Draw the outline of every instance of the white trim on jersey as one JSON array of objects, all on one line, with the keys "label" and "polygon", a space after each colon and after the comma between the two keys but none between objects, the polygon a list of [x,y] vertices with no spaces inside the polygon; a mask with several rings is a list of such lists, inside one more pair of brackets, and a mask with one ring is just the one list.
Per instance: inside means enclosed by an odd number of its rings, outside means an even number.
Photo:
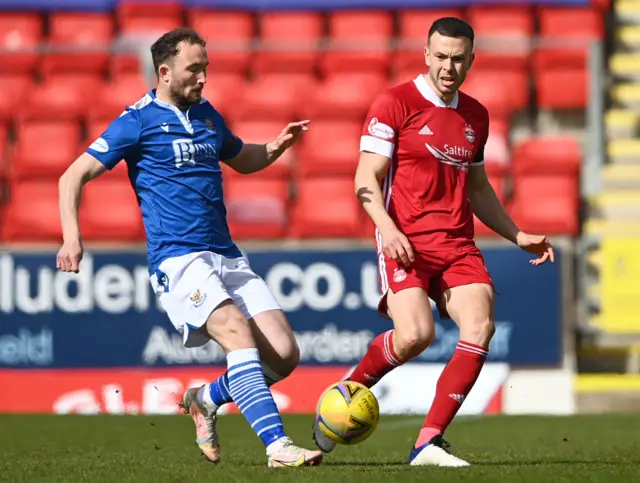
[{"label": "white trim on jersey", "polygon": [[485,164],[485,160],[483,158],[483,160],[478,162],[474,161],[470,163],[470,166],[473,167],[483,166]]},{"label": "white trim on jersey", "polygon": [[[378,265],[380,277],[381,291],[384,295],[389,290],[389,284],[386,269],[385,256],[382,250],[382,236],[377,227],[375,231],[378,256]],[[383,181],[382,193],[385,205],[385,208],[388,213],[389,209],[392,192],[393,172],[393,160],[389,165],[388,172]]]},{"label": "white trim on jersey", "polygon": [[395,148],[395,144],[372,136],[364,135],[361,138],[360,147],[360,151],[367,151],[387,157],[392,159],[394,148]]},{"label": "white trim on jersey", "polygon": [[447,105],[443,100],[439,98],[427,82],[424,76],[421,74],[413,80],[416,87],[420,93],[425,99],[433,104],[437,107],[450,108],[457,109],[459,100],[459,95],[457,90],[451,102]]},{"label": "white trim on jersey", "polygon": [[190,108],[184,113],[174,105],[165,102],[161,100],[156,97],[154,100],[155,103],[162,107],[173,111],[178,118],[182,124],[186,131],[193,135],[194,129],[188,117],[189,116]]}]

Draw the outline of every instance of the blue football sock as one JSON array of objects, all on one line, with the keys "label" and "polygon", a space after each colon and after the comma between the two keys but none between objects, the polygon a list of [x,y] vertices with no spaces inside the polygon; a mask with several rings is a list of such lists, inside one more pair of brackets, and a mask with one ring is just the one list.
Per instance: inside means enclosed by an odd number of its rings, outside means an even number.
[{"label": "blue football sock", "polygon": [[257,349],[244,349],[231,352],[227,355],[228,370],[227,375],[229,394],[258,436],[266,446],[285,436],[282,420],[278,409],[271,393],[265,381],[262,367]]},{"label": "blue football sock", "polygon": [[[213,403],[218,407],[219,407],[227,403],[234,402],[229,390],[228,371],[223,374],[215,381],[209,384],[209,394]],[[268,388],[284,378],[277,374],[266,365],[262,363],[264,378]]]}]

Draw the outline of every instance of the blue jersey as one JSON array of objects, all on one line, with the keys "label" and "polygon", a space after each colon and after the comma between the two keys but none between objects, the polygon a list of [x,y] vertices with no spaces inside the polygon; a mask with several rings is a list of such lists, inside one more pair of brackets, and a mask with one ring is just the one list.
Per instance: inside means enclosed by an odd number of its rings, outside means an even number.
[{"label": "blue jersey", "polygon": [[150,273],[154,273],[164,259],[201,251],[211,251],[233,259],[242,255],[231,238],[226,218],[226,209],[224,204],[220,160],[230,159],[239,154],[243,142],[231,132],[218,112],[205,100],[183,112],[177,108],[158,99],[153,89],[134,105],[127,108],[86,151],[112,170],[121,159],[127,163],[130,181],[136,193],[145,225]]}]

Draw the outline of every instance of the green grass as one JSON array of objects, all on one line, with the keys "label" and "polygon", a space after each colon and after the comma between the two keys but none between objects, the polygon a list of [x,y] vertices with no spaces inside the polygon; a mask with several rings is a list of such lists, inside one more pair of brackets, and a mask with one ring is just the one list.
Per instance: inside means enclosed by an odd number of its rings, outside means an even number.
[{"label": "green grass", "polygon": [[[614,415],[563,417],[488,417],[457,420],[446,434],[456,454],[475,464],[469,468],[411,468],[406,463],[407,454],[421,422],[421,417],[385,417],[369,440],[355,447],[339,447],[327,456],[320,467],[271,470],[267,468],[264,449],[240,416],[223,416],[219,424],[222,440],[223,462],[217,465],[206,462],[195,446],[191,420],[185,416],[148,417],[140,416],[16,416],[0,415],[0,481],[13,483],[24,482],[118,482],[154,483],[169,482],[246,482],[259,483],[265,481],[318,483],[361,482],[371,483],[454,482],[610,482],[640,481],[640,415]],[[311,416],[287,416],[285,422],[288,432],[300,444],[310,444]]]}]

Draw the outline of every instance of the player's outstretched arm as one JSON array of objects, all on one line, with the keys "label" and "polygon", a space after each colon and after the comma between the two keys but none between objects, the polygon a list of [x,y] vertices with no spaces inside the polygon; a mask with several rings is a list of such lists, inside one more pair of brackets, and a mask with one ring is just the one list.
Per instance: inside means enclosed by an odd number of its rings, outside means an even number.
[{"label": "player's outstretched arm", "polygon": [[406,236],[398,229],[386,210],[381,188],[381,183],[387,173],[390,159],[385,156],[370,152],[364,151],[360,153],[360,158],[355,177],[355,188],[357,197],[382,236],[382,249],[386,255],[404,265],[408,266],[415,260],[413,250]]},{"label": "player's outstretched arm", "polygon": [[84,184],[102,174],[106,169],[105,165],[88,153],[82,153],[59,179],[59,207],[62,227],[63,245],[57,256],[57,268],[69,272],[78,272],[83,253],[82,243],[78,219],[78,213],[82,190]]},{"label": "player's outstretched arm", "polygon": [[548,260],[555,262],[554,250],[545,236],[528,234],[521,231],[517,225],[506,212],[487,177],[484,165],[476,166],[471,165],[468,176],[468,197],[474,213],[481,222],[504,238],[519,246],[524,250],[537,255],[537,259],[531,260],[532,265],[540,265]]},{"label": "player's outstretched arm", "polygon": [[303,132],[308,130],[309,120],[304,120],[290,123],[286,126],[275,140],[265,144],[247,144],[243,145],[238,155],[231,159],[224,160],[224,162],[237,172],[243,174],[249,174],[257,172],[266,168],[276,161],[286,150],[294,144],[299,141]]}]

